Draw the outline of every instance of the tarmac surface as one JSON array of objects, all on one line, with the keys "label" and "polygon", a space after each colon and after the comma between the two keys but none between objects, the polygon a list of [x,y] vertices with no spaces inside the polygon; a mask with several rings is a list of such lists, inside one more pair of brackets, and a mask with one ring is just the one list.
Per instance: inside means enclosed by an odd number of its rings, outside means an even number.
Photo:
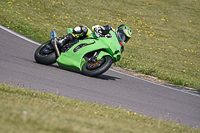
[{"label": "tarmac surface", "polygon": [[56,64],[50,65],[49,66],[36,63],[34,59],[34,53],[37,48],[39,43],[33,41],[10,30],[2,26],[0,26],[0,75],[0,83],[4,83],[27,88],[32,90],[43,91],[64,96],[70,98],[93,103],[105,104],[116,108],[120,107],[135,112],[139,114],[157,118],[158,119],[168,120],[190,126],[200,128],[200,95],[186,92],[152,82],[122,73],[112,69],[110,69],[105,73],[97,77],[91,77],[85,76],[79,73],[70,71],[63,69]]}]

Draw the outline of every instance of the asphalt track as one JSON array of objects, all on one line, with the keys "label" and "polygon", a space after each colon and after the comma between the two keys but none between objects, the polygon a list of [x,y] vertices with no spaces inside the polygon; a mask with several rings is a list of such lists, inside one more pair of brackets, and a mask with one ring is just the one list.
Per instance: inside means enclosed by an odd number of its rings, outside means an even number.
[{"label": "asphalt track", "polygon": [[19,85],[33,90],[50,92],[51,93],[58,94],[66,97],[94,103],[105,104],[114,107],[120,107],[144,115],[166,120],[170,120],[179,123],[194,127],[200,128],[200,96],[198,95],[168,87],[132,76],[111,69],[102,75],[95,78],[82,75],[78,73],[66,70],[59,67],[55,64],[48,66],[36,63],[34,59],[34,52],[38,46],[37,43],[23,36],[15,35],[8,30],[1,26],[0,27],[0,83],[4,83],[12,85]]}]

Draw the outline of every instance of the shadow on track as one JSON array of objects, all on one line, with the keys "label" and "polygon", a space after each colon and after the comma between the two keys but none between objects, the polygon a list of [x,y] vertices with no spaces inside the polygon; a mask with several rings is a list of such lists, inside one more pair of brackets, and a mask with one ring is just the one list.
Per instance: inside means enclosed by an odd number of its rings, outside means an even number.
[{"label": "shadow on track", "polygon": [[[79,74],[80,74],[87,77],[99,79],[104,80],[113,80],[113,81],[118,79],[122,79],[120,78],[111,76],[103,74],[95,77],[92,77],[84,75],[82,73],[75,71],[64,68],[63,68],[59,66],[55,63],[56,64],[48,65],[47,66],[53,67],[58,69],[67,71],[72,72]],[[35,61],[34,63],[36,63]],[[42,65],[41,63],[40,65]]]},{"label": "shadow on track", "polygon": [[111,76],[102,74],[103,75],[96,76],[98,77],[92,77],[95,78],[105,80],[111,80],[122,79],[120,78]]}]

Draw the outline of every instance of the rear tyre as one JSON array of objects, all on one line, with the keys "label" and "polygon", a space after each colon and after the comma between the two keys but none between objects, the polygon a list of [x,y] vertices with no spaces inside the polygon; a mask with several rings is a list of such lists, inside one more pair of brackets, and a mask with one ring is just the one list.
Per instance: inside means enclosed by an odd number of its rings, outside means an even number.
[{"label": "rear tyre", "polygon": [[42,64],[49,65],[55,63],[56,61],[57,56],[54,48],[51,43],[51,41],[48,41],[46,42],[40,46],[39,46],[35,52],[34,57],[36,62]]},{"label": "rear tyre", "polygon": [[82,68],[82,71],[81,71],[84,75],[93,76],[97,76],[105,72],[111,67],[112,63],[112,58],[110,56],[106,56],[104,57],[95,63],[94,63],[90,61],[85,62]]}]

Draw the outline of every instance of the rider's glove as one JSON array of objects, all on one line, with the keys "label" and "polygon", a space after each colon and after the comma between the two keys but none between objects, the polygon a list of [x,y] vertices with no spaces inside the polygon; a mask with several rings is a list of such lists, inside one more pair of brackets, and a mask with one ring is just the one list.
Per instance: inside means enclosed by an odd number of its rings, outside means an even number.
[{"label": "rider's glove", "polygon": [[95,35],[98,37],[102,36],[102,26],[98,27],[95,27],[94,30]]}]

